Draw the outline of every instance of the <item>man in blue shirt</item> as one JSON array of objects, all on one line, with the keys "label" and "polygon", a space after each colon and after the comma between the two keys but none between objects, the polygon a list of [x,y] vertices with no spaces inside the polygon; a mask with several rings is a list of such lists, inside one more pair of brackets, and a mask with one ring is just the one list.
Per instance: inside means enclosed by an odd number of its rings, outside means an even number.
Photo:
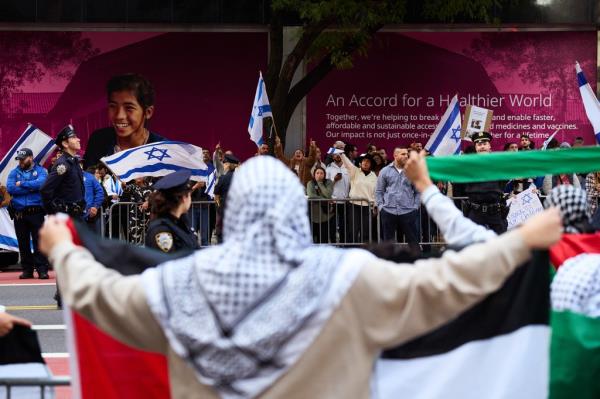
[{"label": "man in blue shirt", "polygon": [[375,201],[380,214],[383,241],[399,239],[403,233],[411,250],[417,256],[421,251],[419,244],[419,218],[420,196],[404,172],[404,167],[408,159],[408,149],[396,147],[393,154],[394,161],[382,169],[379,174],[375,191]]},{"label": "man in blue shirt", "polygon": [[104,190],[94,175],[94,174],[84,170],[83,175],[85,196],[86,208],[84,214],[84,219],[90,229],[98,234],[101,234],[101,209],[104,199]]},{"label": "man in blue shirt", "polygon": [[33,162],[33,152],[27,148],[22,148],[18,151],[15,159],[19,161],[19,165],[9,173],[7,184],[7,188],[12,197],[11,204],[14,221],[15,230],[18,242],[21,261],[23,271],[19,278],[24,279],[33,278],[33,269],[37,269],[39,279],[48,279],[48,260],[38,251],[38,232],[44,222],[44,210],[40,190],[47,177],[46,169]]}]

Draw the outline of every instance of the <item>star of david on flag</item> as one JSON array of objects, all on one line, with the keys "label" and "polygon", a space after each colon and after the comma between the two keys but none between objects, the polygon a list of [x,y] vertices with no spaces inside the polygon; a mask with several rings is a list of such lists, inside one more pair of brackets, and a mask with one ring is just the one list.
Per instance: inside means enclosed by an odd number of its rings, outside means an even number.
[{"label": "star of david on flag", "polygon": [[248,128],[251,140],[255,142],[257,146],[263,145],[263,119],[266,117],[272,117],[271,109],[266,89],[266,86],[261,73],[259,73],[259,78],[254,100]]},{"label": "star of david on flag", "polygon": [[202,149],[191,144],[174,141],[163,141],[142,146],[119,152],[110,156],[100,159],[121,181],[126,182],[136,178],[149,176],[156,177],[164,176],[178,170],[187,169],[192,172],[191,179],[197,181],[201,180],[206,181],[211,171],[209,171],[207,165],[203,162]]},{"label": "star of david on flag", "polygon": [[448,107],[435,130],[425,146],[425,148],[434,156],[440,156],[458,154],[460,150],[461,139],[460,135],[461,129],[461,117],[457,94],[452,99]]},{"label": "star of david on flag", "polygon": [[[164,158],[170,158],[170,154],[168,156],[167,149],[160,149],[156,147],[152,147],[152,149],[148,151],[143,152],[148,155],[148,160],[156,159],[161,162]],[[154,154],[158,153],[158,155]]]}]

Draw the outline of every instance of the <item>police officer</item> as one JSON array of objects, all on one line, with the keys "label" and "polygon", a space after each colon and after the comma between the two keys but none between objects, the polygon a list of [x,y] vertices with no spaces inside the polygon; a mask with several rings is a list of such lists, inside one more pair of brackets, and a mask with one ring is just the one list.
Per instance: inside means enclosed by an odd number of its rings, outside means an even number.
[{"label": "police officer", "polygon": [[[465,194],[468,198],[466,205],[467,213],[467,217],[478,224],[486,226],[499,234],[507,231],[507,210],[503,190],[506,183],[499,181],[489,181],[487,182],[473,183],[465,184],[464,187]],[[486,154],[491,153],[491,134],[487,132],[474,133],[472,137],[475,147],[476,153],[481,154]]]},{"label": "police officer", "polygon": [[[33,161],[33,151],[28,148],[22,148],[17,151],[16,159],[20,164],[10,172],[7,181],[7,189],[12,198],[9,210],[14,222],[23,272],[18,278],[23,279],[29,279],[34,277],[33,272],[35,267],[38,274],[39,279],[48,279],[48,260],[38,251],[38,232],[44,222],[44,210],[40,190],[47,177],[47,170]],[[32,252],[31,243],[33,243],[33,254]]]},{"label": "police officer", "polygon": [[[75,132],[73,126],[68,125],[60,131],[55,139],[55,143],[62,152],[62,155],[56,159],[46,180],[41,189],[41,193],[44,206],[47,212],[51,214],[61,212],[82,220],[86,206],[85,199],[85,189],[83,176],[83,172],[79,164],[79,160],[77,156],[78,152],[81,148],[80,141]],[[62,302],[58,286],[54,297],[59,308],[62,306]]]},{"label": "police officer", "polygon": [[191,188],[189,180],[192,173],[188,170],[180,170],[164,177],[154,184],[152,188],[156,190],[149,197],[151,217],[146,236],[146,246],[158,249],[164,252],[169,253],[185,249],[192,250],[199,248],[197,237],[189,227],[185,216],[191,205]]},{"label": "police officer", "polygon": [[48,213],[55,213],[62,212],[76,218],[82,218],[85,210],[85,190],[84,185],[83,172],[79,164],[77,154],[81,147],[80,140],[77,136],[72,126],[68,125],[59,132],[55,140],[56,144],[63,153],[55,162],[52,167],[47,179],[41,189],[41,193],[44,205]]}]

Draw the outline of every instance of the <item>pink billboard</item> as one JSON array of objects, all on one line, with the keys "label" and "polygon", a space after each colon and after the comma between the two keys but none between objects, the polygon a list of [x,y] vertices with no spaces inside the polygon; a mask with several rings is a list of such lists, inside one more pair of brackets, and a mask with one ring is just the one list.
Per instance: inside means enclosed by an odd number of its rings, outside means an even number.
[{"label": "pink billboard", "polygon": [[307,102],[307,138],[313,138],[323,147],[340,140],[356,144],[361,152],[369,142],[389,150],[397,145],[408,145],[413,142],[426,143],[453,96],[457,94],[463,115],[468,104],[493,110],[492,130],[494,149],[499,150],[507,142],[517,142],[521,133],[528,133],[538,148],[549,135],[558,130],[556,138],[560,141],[572,142],[576,136],[582,136],[587,144],[595,144],[593,130],[586,116],[579,92],[575,70],[575,61],[579,61],[591,85],[595,90],[597,41],[596,31],[566,32],[548,32],[448,32],[380,33],[373,42],[366,58],[358,58],[353,69],[332,72],[309,94]]},{"label": "pink billboard", "polygon": [[5,153],[25,129],[27,123],[32,123],[53,137],[65,124],[72,123],[80,136],[84,149],[91,132],[110,126],[107,111],[106,83],[110,77],[125,73],[137,73],[146,77],[156,90],[155,111],[149,122],[148,129],[172,140],[180,140],[211,149],[218,143],[245,158],[256,152],[256,145],[249,139],[247,128],[259,70],[264,70],[267,62],[267,32],[179,32],[175,33],[143,32],[0,32],[0,47],[4,49],[1,59],[12,64],[11,75],[2,79],[2,101],[0,107],[0,157]]}]

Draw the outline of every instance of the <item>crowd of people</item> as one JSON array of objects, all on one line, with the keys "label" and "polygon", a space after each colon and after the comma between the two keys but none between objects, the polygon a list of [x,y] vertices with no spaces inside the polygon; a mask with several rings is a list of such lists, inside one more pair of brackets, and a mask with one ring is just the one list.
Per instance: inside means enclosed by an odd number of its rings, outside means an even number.
[{"label": "crowd of people", "polygon": [[[367,397],[374,360],[382,350],[408,341],[452,319],[497,289],[514,270],[531,257],[532,249],[547,249],[559,240],[563,231],[578,234],[594,231],[592,212],[598,213],[599,173],[585,175],[531,176],[513,180],[462,184],[430,181],[422,143],[393,148],[391,156],[371,143],[362,154],[354,144],[336,141],[325,155],[312,139],[307,152],[299,148],[286,158],[281,141],[276,137],[273,150],[263,143],[253,158],[243,163],[218,145],[213,153],[204,149],[203,161],[218,178],[213,191],[205,181],[190,182],[190,171],[180,170],[159,179],[139,178],[124,185],[99,160],[116,152],[165,139],[145,126],[154,113],[154,93],[151,84],[137,74],[112,78],[107,85],[108,113],[113,126],[92,133],[82,162],[78,157],[81,145],[73,126],[66,126],[55,138],[59,151],[48,170],[33,161],[35,154],[26,147],[17,152],[18,166],[11,170],[1,204],[9,204],[17,235],[23,270],[20,279],[48,278],[49,261],[56,269],[64,299],[76,311],[119,340],[142,349],[162,353],[169,357],[173,397],[213,397],[234,392],[242,397],[254,397],[270,391],[273,397],[287,397],[291,392],[302,397],[317,397],[326,392],[332,397]],[[124,228],[134,242],[169,254],[210,244],[213,228],[218,244],[127,278],[99,263],[86,248],[74,245],[71,231],[62,219],[46,214],[65,213],[99,233],[108,221],[107,234],[116,238]],[[441,258],[420,260],[419,267],[396,267],[380,248],[346,250],[332,246],[314,246],[313,242],[339,244],[369,243],[376,236],[391,243],[407,238],[406,266],[422,255],[422,235],[427,234],[423,215],[430,214],[447,243],[466,248],[458,252],[450,251]],[[506,198],[534,186],[540,194],[548,194],[547,209],[506,234]],[[464,153],[491,153],[492,134],[483,131],[471,137],[473,145]],[[27,321],[0,312],[0,335]],[[528,151],[535,145],[525,134],[518,143],[508,143],[505,151]],[[134,204],[127,212],[112,212],[102,221],[102,210],[125,201]],[[215,203],[189,215],[194,200],[210,204]],[[445,195],[465,198],[460,207]],[[551,140],[547,150],[568,146]],[[578,137],[571,146],[583,144]],[[321,384],[305,384],[316,379]]]}]

